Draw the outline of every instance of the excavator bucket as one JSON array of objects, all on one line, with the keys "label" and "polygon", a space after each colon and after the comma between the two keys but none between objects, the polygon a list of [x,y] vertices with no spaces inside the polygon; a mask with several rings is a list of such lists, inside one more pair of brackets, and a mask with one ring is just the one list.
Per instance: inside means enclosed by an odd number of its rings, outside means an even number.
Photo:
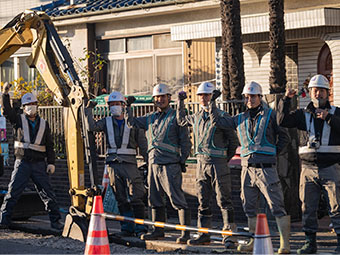
[{"label": "excavator bucket", "polygon": [[75,207],[71,206],[69,209],[69,215],[68,213],[65,219],[64,229],[62,235],[64,237],[70,238],[78,240],[85,243],[88,231],[89,221],[85,213],[83,213],[76,209]]}]

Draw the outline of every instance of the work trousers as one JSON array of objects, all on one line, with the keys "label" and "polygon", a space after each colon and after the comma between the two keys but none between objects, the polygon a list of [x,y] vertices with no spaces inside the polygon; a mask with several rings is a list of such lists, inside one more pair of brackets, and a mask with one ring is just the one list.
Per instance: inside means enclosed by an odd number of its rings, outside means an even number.
[{"label": "work trousers", "polygon": [[200,216],[210,216],[212,213],[210,204],[212,196],[213,190],[215,191],[216,195],[216,200],[218,205],[222,211],[227,211],[230,223],[234,222],[234,213],[231,194],[231,183],[230,170],[226,161],[223,163],[207,163],[202,160],[198,158],[196,174],[196,181],[198,202],[199,202],[198,212]]},{"label": "work trousers", "polygon": [[325,197],[328,204],[330,218],[336,233],[340,234],[340,164],[335,164],[329,167],[321,168],[315,165],[314,166],[302,164],[302,170],[300,176],[300,188],[299,186],[300,199],[302,203],[302,215],[303,231],[308,232],[316,233],[318,228],[317,217],[317,213],[321,191],[324,192]]},{"label": "work trousers", "polygon": [[264,164],[260,164],[262,167],[242,166],[241,179],[241,198],[244,211],[247,217],[255,217],[257,214],[257,205],[259,198],[260,193],[262,193],[267,202],[273,216],[277,217],[281,217],[287,215],[287,214],[284,208],[284,203],[283,194],[276,167],[274,164],[270,167],[263,167]]},{"label": "work trousers", "polygon": [[31,178],[39,195],[45,206],[45,209],[48,211],[50,220],[52,223],[58,221],[61,217],[55,194],[50,184],[48,175],[46,172],[46,164],[44,161],[34,162],[24,160],[16,159],[14,165],[14,169],[12,173],[10,182],[8,186],[8,192],[5,197],[3,203],[1,207],[1,213],[0,220],[1,224],[9,225],[11,221],[11,215],[15,205],[22,194],[28,183],[30,178]]},{"label": "work trousers", "polygon": [[124,162],[118,163],[120,162],[110,162],[108,165],[108,171],[111,185],[115,194],[119,207],[123,206],[127,204],[131,204],[132,206],[139,205],[144,205],[143,200],[145,193],[145,189],[143,184],[143,180],[142,173],[138,169],[136,164]]},{"label": "work trousers", "polygon": [[151,164],[150,162],[149,167],[148,178],[149,190],[148,194],[149,204],[152,208],[164,207],[164,193],[168,196],[171,204],[174,209],[178,210],[183,209],[187,209],[188,207],[182,187],[182,174],[180,164],[176,163],[172,164],[158,165],[160,164]]}]

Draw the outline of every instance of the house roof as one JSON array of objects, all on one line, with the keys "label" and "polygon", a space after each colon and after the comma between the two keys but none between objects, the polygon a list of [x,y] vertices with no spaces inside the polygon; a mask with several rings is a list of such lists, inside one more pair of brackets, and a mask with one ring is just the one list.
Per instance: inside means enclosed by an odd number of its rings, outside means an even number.
[{"label": "house roof", "polygon": [[179,3],[188,2],[195,2],[198,0],[133,0],[74,0],[74,4],[70,5],[70,0],[54,0],[50,3],[33,8],[33,10],[43,11],[47,13],[50,17],[57,17],[77,15],[88,14],[98,14],[109,11],[113,12],[118,11],[126,11],[127,9],[136,8],[134,9],[149,8],[156,7],[162,5],[174,5]]}]

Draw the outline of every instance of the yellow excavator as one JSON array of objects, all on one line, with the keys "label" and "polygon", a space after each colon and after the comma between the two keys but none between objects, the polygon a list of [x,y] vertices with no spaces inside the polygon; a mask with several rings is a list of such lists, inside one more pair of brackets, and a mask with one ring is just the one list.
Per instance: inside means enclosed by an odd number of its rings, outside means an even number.
[{"label": "yellow excavator", "polygon": [[[64,106],[64,125],[69,178],[70,187],[71,205],[65,220],[65,225],[62,236],[85,241],[87,233],[89,216],[91,212],[93,199],[94,196],[100,194],[100,189],[97,188],[96,165],[93,159],[95,154],[92,144],[91,137],[84,119],[84,108],[88,100],[88,96],[75,70],[72,59],[66,48],[63,44],[49,16],[43,12],[28,10],[18,15],[0,30],[0,65],[21,47],[31,47],[32,52],[26,63],[31,67],[35,67],[40,73],[49,88],[53,93],[56,100],[60,105]],[[84,160],[89,164],[91,187],[85,189]]]}]

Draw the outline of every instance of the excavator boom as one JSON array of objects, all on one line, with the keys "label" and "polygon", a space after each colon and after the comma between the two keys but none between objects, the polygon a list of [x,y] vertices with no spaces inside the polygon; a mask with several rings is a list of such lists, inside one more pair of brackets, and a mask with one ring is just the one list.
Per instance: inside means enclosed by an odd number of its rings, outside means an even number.
[{"label": "excavator boom", "polygon": [[99,192],[95,187],[93,175],[93,167],[94,161],[90,163],[91,188],[85,188],[84,162],[84,140],[85,142],[85,152],[89,151],[89,142],[87,134],[88,131],[84,128],[84,105],[88,98],[80,80],[74,67],[72,59],[66,48],[62,43],[50,18],[43,12],[39,12],[28,10],[18,15],[3,28],[0,31],[0,64],[6,60],[21,47],[31,47],[32,52],[26,63],[31,67],[35,67],[38,70],[59,104],[64,106],[65,143],[66,147],[71,200],[71,207],[65,221],[63,236],[85,241],[87,232],[88,218],[92,208],[92,197]]}]

